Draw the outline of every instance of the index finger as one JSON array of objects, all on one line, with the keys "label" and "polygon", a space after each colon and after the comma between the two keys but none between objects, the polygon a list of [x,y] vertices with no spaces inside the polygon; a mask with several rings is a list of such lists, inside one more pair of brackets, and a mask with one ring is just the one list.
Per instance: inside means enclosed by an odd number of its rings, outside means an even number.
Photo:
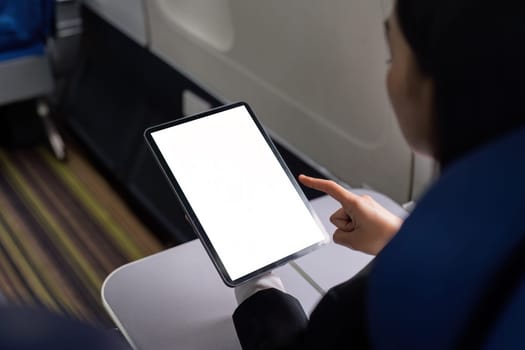
[{"label": "index finger", "polygon": [[313,189],[323,192],[329,195],[341,203],[350,201],[355,202],[357,196],[353,194],[338,184],[331,180],[322,179],[310,177],[304,175],[300,175],[299,180],[302,184]]}]

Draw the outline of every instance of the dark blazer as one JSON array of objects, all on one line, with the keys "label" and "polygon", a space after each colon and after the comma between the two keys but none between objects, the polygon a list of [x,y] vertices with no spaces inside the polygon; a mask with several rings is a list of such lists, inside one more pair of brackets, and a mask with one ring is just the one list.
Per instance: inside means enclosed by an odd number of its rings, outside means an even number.
[{"label": "dark blazer", "polygon": [[317,306],[308,320],[299,302],[292,296],[275,289],[262,290],[246,300],[238,307],[233,316],[235,327],[243,349],[341,349],[352,343],[356,349],[369,349],[364,320],[365,310],[365,305],[364,301],[369,268],[365,268],[363,271],[350,280],[332,289],[325,295]]},{"label": "dark blazer", "polygon": [[236,309],[233,319],[243,349],[309,349],[367,349],[424,349],[485,348],[490,349],[525,348],[525,221],[525,127],[473,152],[449,167],[427,193],[393,239],[374,260],[372,267],[328,292],[307,320],[298,302],[291,296],[275,290],[262,291],[249,298]]}]

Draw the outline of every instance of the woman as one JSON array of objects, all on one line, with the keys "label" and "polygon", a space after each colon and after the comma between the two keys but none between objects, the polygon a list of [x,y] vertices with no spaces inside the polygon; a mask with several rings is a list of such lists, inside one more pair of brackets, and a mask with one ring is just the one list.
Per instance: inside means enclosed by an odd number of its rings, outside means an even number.
[{"label": "woman", "polygon": [[386,33],[392,56],[387,82],[388,92],[404,136],[414,151],[434,157],[441,165],[442,175],[422,199],[410,217],[403,223],[368,197],[355,196],[333,182],[301,176],[299,180],[305,185],[324,192],[338,200],[342,206],[330,219],[335,226],[334,241],[349,248],[377,255],[372,265],[352,279],[334,288],[325,295],[308,320],[296,300],[284,292],[279,280],[271,275],[235,290],[240,304],[234,315],[237,332],[244,348],[270,349],[279,348],[403,348],[432,349],[525,346],[525,340],[516,326],[525,320],[524,244],[525,221],[520,218],[525,212],[525,38],[525,2],[512,0],[398,0],[392,14],[386,22]]}]

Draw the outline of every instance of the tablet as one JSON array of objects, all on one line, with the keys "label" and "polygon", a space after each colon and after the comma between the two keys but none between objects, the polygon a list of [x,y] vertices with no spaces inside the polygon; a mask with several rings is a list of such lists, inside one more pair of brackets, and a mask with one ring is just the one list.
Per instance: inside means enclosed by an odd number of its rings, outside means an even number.
[{"label": "tablet", "polygon": [[247,103],[239,102],[202,113],[149,128],[144,132],[147,141],[186,213],[188,220],[201,241],[224,282],[229,286],[233,287],[311,251],[328,241],[328,236],[298,184]]}]

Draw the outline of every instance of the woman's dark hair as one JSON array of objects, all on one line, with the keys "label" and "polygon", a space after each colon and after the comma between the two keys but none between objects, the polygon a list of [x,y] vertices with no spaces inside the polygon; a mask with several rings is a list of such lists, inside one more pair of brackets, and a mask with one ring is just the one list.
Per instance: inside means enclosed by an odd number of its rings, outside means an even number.
[{"label": "woman's dark hair", "polygon": [[433,79],[435,86],[435,102],[437,134],[437,152],[436,157],[442,166],[446,166],[472,149],[489,142],[525,124],[525,0],[397,0],[396,11],[401,30],[412,49],[422,71]]}]

